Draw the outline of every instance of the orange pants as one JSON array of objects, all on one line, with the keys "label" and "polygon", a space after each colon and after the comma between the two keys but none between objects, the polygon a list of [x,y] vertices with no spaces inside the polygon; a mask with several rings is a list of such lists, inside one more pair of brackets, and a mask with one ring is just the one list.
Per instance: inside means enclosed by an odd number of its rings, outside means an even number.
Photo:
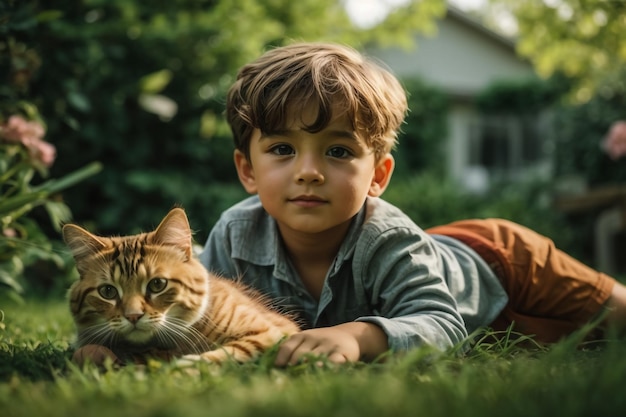
[{"label": "orange pants", "polygon": [[551,240],[527,228],[509,221],[497,219],[466,220],[428,229],[427,233],[445,235],[457,239],[471,247],[488,263],[500,280],[509,297],[509,302],[491,326],[496,330],[505,330],[514,322],[514,331],[528,335],[534,335],[536,340],[543,342],[554,342],[578,329],[598,315],[609,298],[615,283],[614,279],[583,264],[555,247]]}]

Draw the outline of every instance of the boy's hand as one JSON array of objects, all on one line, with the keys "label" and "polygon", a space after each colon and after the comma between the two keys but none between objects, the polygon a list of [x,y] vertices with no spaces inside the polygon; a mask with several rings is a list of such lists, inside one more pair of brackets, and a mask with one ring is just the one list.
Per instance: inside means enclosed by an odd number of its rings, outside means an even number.
[{"label": "boy's hand", "polygon": [[361,322],[350,322],[335,326],[306,330],[291,336],[280,346],[275,362],[275,366],[295,365],[307,355],[324,356],[331,362],[336,363],[355,362],[361,360],[373,360],[388,349],[386,334],[377,326],[371,323]]}]

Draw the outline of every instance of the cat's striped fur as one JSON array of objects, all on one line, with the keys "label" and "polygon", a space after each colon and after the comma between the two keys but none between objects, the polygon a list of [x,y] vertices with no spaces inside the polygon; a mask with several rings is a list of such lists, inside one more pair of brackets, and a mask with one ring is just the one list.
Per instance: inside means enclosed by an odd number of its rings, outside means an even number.
[{"label": "cat's striped fur", "polygon": [[63,227],[64,240],[72,252],[80,278],[69,290],[70,309],[78,330],[77,347],[93,344],[107,347],[120,356],[157,352],[161,355],[220,362],[230,359],[243,362],[253,358],[285,337],[298,331],[298,327],[290,318],[269,308],[262,298],[235,282],[210,274],[193,255],[191,233],[187,217],[182,209],[174,208],[153,232],[123,237],[105,237],[95,236],[77,225],[69,224]]}]

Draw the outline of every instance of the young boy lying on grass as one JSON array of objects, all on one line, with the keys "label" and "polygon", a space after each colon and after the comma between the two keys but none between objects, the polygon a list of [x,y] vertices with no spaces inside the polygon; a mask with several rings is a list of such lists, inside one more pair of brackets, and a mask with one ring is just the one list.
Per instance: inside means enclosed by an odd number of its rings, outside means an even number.
[{"label": "young boy lying on grass", "polygon": [[513,330],[551,343],[576,330],[608,309],[605,324],[624,325],[626,314],[626,288],[615,279],[586,266],[556,248],[551,240],[519,225],[500,219],[464,220],[424,231],[395,207],[379,198],[389,184],[395,164],[391,152],[407,109],[405,92],[395,77],[354,50],[336,44],[302,43],[274,49],[242,68],[228,95],[226,114],[235,140],[234,161],[241,184],[252,196],[224,212],[208,238],[201,260],[210,271],[239,279],[270,297],[277,305],[297,314],[306,328],[281,344],[275,363],[280,366],[296,363],[308,354],[323,355],[333,362],[372,360],[389,350],[400,351],[425,344],[445,349],[458,343],[479,327],[506,329],[514,322]]}]

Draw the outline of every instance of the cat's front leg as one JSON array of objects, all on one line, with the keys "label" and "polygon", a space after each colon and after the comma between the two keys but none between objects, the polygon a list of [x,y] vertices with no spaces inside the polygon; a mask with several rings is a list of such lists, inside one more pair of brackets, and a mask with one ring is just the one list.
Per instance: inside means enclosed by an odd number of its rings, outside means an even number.
[{"label": "cat's front leg", "polygon": [[199,363],[214,363],[219,364],[224,362],[223,360],[219,361],[214,361],[208,358],[203,357],[203,355],[195,354],[189,354],[181,357],[175,360],[175,364],[181,367],[191,367],[195,366]]},{"label": "cat's front leg", "polygon": [[203,361],[203,360],[200,355],[194,354],[188,354],[176,359],[174,362],[177,366],[185,368],[190,367],[192,367]]},{"label": "cat's front leg", "polygon": [[243,355],[237,349],[230,346],[224,346],[217,349],[201,353],[202,354],[187,354],[176,360],[176,364],[186,367],[189,366],[193,366],[200,362],[204,362],[220,364],[230,360],[233,361],[242,363],[252,359],[251,355]]}]

